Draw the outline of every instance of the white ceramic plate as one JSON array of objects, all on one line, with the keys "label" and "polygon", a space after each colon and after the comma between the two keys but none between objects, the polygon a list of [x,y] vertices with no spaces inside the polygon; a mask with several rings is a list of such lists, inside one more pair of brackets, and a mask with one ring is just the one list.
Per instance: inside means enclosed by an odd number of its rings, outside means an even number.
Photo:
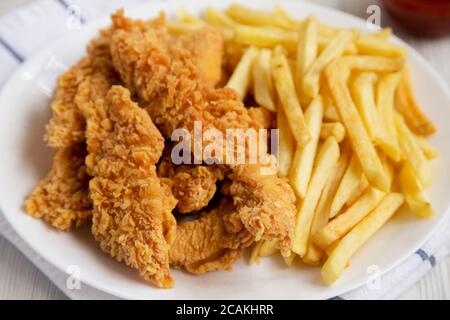
[{"label": "white ceramic plate", "polygon": [[[40,179],[46,175],[50,165],[51,151],[43,142],[44,127],[50,116],[48,89],[53,90],[56,77],[60,73],[59,64],[69,66],[82,56],[87,41],[95,36],[99,28],[109,24],[109,17],[104,17],[55,42],[25,62],[15,73],[4,87],[0,97],[0,206],[9,222],[21,237],[37,252],[48,261],[64,272],[72,265],[79,266],[83,283],[118,297],[140,299],[316,299],[330,298],[365,284],[368,277],[368,267],[376,265],[382,273],[394,267],[420,247],[442,220],[449,207],[450,181],[448,166],[450,162],[450,120],[449,114],[450,98],[446,85],[422,57],[400,40],[395,40],[409,49],[409,57],[414,77],[414,83],[419,101],[440,130],[431,140],[440,152],[440,158],[433,163],[435,182],[427,194],[438,214],[431,220],[419,220],[406,213],[399,213],[352,258],[351,265],[334,286],[327,287],[322,284],[318,268],[301,267],[287,268],[279,258],[265,258],[261,264],[248,266],[244,261],[237,262],[232,272],[216,272],[198,276],[174,270],[176,285],[172,290],[157,289],[140,279],[136,271],[116,262],[101,251],[90,234],[88,227],[68,233],[56,231],[41,221],[30,217],[23,210],[23,201]],[[292,15],[300,17],[314,13],[321,21],[335,26],[367,28],[364,21],[338,11],[304,3],[279,1]],[[182,0],[165,2],[155,2],[126,10],[127,14],[134,17],[147,18],[154,16],[161,10],[174,13],[182,4]],[[189,1],[189,12],[200,13],[209,3],[224,9],[231,1],[202,1]],[[245,2],[250,6],[261,9],[271,10],[276,2],[255,0]]]}]

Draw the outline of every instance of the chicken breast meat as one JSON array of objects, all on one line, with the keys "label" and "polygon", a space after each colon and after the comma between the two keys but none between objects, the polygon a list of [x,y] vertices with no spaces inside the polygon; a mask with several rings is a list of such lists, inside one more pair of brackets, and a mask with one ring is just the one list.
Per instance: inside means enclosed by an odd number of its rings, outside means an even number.
[{"label": "chicken breast meat", "polygon": [[87,104],[82,111],[87,120],[86,136],[89,154],[86,159],[89,174],[94,178],[89,182],[90,195],[93,205],[93,213],[92,232],[102,249],[117,259],[138,270],[143,277],[157,286],[165,288],[173,286],[173,281],[169,268],[169,253],[170,243],[174,238],[176,223],[175,218],[170,214],[176,201],[167,201],[168,193],[166,187],[157,177],[155,164],[161,155],[164,147],[164,140],[147,113],[131,100],[129,91],[121,86],[113,86],[108,92],[106,99],[96,101],[95,105]]}]

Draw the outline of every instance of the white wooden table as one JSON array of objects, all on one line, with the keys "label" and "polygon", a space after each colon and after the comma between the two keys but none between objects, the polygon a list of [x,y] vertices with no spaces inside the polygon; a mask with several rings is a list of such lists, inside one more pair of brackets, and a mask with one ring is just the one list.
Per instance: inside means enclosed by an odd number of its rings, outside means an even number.
[{"label": "white wooden table", "polygon": [[[12,245],[0,236],[0,299],[66,299],[65,295],[58,289]],[[419,51],[435,68],[443,77],[448,85],[450,85],[450,37],[434,40],[417,39],[409,36],[400,31],[389,19],[386,15],[382,14],[382,24],[392,26],[396,34],[405,40]],[[400,299],[450,299],[450,257],[437,266],[421,280],[402,295]],[[371,4],[379,4],[376,0],[317,0],[312,2],[318,3],[334,7],[358,16],[367,18],[366,9]],[[1,0],[0,5],[0,16],[17,7],[28,3],[33,0],[21,0],[7,1]]]}]

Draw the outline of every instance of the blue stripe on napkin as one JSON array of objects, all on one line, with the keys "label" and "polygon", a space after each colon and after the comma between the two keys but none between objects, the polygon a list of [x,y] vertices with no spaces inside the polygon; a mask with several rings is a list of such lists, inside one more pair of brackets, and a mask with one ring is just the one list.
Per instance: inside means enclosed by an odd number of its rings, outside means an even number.
[{"label": "blue stripe on napkin", "polygon": [[1,37],[0,38],[0,44],[20,63],[24,61],[24,58],[9,44]]}]

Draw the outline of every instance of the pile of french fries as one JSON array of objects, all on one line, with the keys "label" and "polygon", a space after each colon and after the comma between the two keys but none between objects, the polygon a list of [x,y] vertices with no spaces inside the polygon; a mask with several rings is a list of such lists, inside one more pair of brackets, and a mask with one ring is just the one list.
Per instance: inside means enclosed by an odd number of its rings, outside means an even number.
[{"label": "pile of french fries", "polygon": [[[201,18],[194,17],[183,10],[179,10],[178,21],[168,21],[169,30],[177,35],[209,26],[221,27],[226,40],[227,52],[239,52],[239,59],[225,86],[235,89],[243,100],[250,93],[259,105],[276,114],[279,131],[279,174],[287,178],[297,197],[297,212],[294,237],[290,257],[283,257],[289,266],[297,258],[307,264],[321,266],[322,278],[327,285],[334,283],[348,265],[352,255],[387,222],[402,205],[406,204],[412,213],[421,218],[433,216],[433,210],[423,191],[431,185],[432,177],[429,161],[437,157],[437,151],[424,139],[436,131],[435,125],[423,114],[414,96],[405,50],[389,41],[391,29],[383,29],[373,33],[362,33],[356,30],[335,28],[318,22],[314,15],[298,21],[277,5],[273,12],[257,11],[234,3],[224,12],[211,7],[206,9]],[[253,248],[251,260],[278,253],[275,242],[259,241]]]}]

